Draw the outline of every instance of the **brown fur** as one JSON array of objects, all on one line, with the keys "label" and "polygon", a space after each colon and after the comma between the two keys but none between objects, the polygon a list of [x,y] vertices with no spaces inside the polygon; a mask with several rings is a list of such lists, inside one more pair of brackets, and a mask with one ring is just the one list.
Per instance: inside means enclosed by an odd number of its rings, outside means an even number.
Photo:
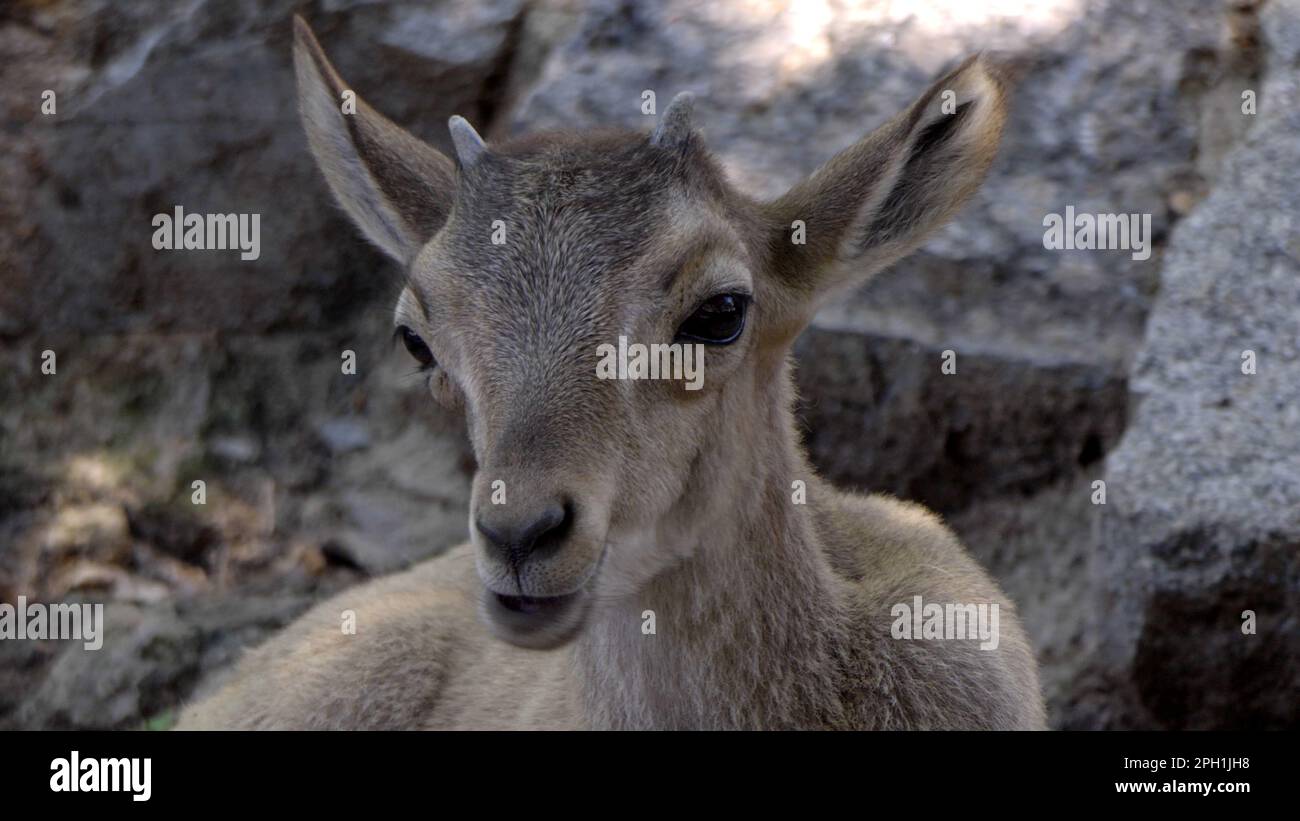
[{"label": "brown fur", "polygon": [[[478,461],[471,515],[526,523],[550,500],[566,499],[575,512],[560,541],[520,562],[504,560],[481,536],[409,571],[358,587],[320,606],[243,659],[224,688],[184,713],[183,727],[329,728],[1042,728],[1044,717],[1033,653],[1006,598],[935,517],[913,504],[841,493],[814,477],[796,435],[788,347],[822,301],[907,253],[952,215],[980,184],[994,155],[1005,115],[1003,81],[988,60],[973,58],[932,86],[917,102],[774,203],[758,203],[734,191],[689,125],[688,104],[674,105],[657,134],[546,135],[490,148],[457,165],[365,107],[350,119],[337,112],[342,84],[305,24],[298,20],[295,52],[304,117],[313,150],[337,199],[373,241],[406,266],[409,283],[397,306],[397,321],[419,333],[438,359],[429,388],[447,407],[464,407]],[[754,301],[739,341],[707,350],[704,389],[689,393],[678,383],[595,380],[596,347],[624,334],[635,340],[667,342],[694,307],[719,292],[751,292]],[[906,641],[890,638],[891,606],[919,596],[937,603],[999,603],[1000,647],[982,651],[975,640]],[[493,595],[546,597],[572,594],[582,603],[534,632],[492,606]],[[509,504],[495,507],[487,500],[495,480],[505,481]],[[940,112],[943,90],[957,92],[958,114]],[[806,222],[807,245],[790,243],[793,220]],[[344,610],[357,613],[356,636],[339,629]],[[490,244],[494,219],[507,225],[507,242]],[[807,505],[792,502],[793,482],[806,482]],[[643,634],[647,610],[654,613],[656,631]]]}]

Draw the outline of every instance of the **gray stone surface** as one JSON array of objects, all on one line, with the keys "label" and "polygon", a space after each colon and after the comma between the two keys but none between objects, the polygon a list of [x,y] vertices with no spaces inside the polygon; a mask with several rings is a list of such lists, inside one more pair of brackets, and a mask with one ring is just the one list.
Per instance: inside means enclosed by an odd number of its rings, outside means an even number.
[{"label": "gray stone surface", "polygon": [[[166,727],[179,703],[203,677],[229,665],[242,647],[253,644],[275,629],[285,625],[308,606],[312,598],[283,589],[273,596],[224,598],[215,602],[201,600],[181,606],[169,601],[146,607],[117,601],[104,609],[104,646],[92,652],[75,642],[42,649],[55,655],[46,674],[8,721],[0,715],[0,728],[11,722],[13,726],[29,729],[141,729],[146,720],[156,720]],[[0,651],[33,653],[34,643],[5,642],[16,648],[0,647]]]},{"label": "gray stone surface", "polygon": [[796,347],[804,440],[822,472],[838,484],[891,493],[921,502],[942,513],[961,510],[978,501],[1008,496],[1019,497],[1087,469],[1098,469],[1102,456],[1116,444],[1124,428],[1127,394],[1125,379],[1102,366],[1077,363],[1042,366],[1016,359],[984,354],[956,354],[956,373],[942,373],[943,352],[912,340],[815,328],[803,334]]},{"label": "gray stone surface", "polygon": [[[1278,2],[1264,7],[1264,37],[1272,47],[1256,125],[1228,156],[1216,188],[1175,231],[1163,269],[1162,286],[1133,375],[1132,386],[1140,401],[1128,431],[1106,465],[1110,499],[1101,572],[1115,583],[1119,594],[1103,628],[1108,650],[1105,662],[1131,680],[1136,703],[1129,705],[1135,723],[1181,728],[1224,726],[1300,726],[1296,695],[1300,688],[1300,188],[1296,184],[1300,142],[1300,3]],[[1243,635],[1242,611],[1255,610],[1258,634]],[[1243,374],[1244,351],[1256,354],[1256,374]]]},{"label": "gray stone surface", "polygon": [[[6,76],[9,117],[22,124],[23,167],[12,171],[26,183],[4,192],[21,245],[0,297],[0,333],[164,331],[263,331],[289,327],[323,327],[351,318],[352,306],[384,292],[392,284],[379,253],[356,241],[309,156],[299,122],[290,56],[292,0],[184,0],[180,2],[86,0],[22,5],[4,36],[28,53],[45,46],[63,53],[67,62],[55,67],[15,61]],[[319,34],[360,95],[414,132],[446,148],[446,119],[455,112],[490,121],[493,91],[513,49],[512,36],[524,6],[520,0],[453,0],[424,3],[375,3],[358,0],[331,0],[312,16]],[[242,262],[234,252],[156,253],[150,245],[152,216],[179,205],[199,213],[260,213],[262,256]],[[36,108],[45,87],[58,92],[58,114],[44,118]]]}]

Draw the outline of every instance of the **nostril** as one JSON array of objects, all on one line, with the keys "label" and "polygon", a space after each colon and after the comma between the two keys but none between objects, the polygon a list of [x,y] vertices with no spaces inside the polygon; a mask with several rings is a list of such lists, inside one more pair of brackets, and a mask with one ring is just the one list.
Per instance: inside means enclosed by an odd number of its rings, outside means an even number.
[{"label": "nostril", "polygon": [[562,544],[572,528],[573,516],[573,506],[566,500],[563,504],[554,506],[548,509],[543,519],[538,521],[533,537],[530,551],[536,553],[547,553],[552,552]]},{"label": "nostril", "polygon": [[504,550],[514,541],[505,527],[496,526],[486,521],[482,518],[476,518],[475,525],[478,530],[488,543],[496,547]]},{"label": "nostril", "polygon": [[549,506],[539,514],[527,519],[521,519],[510,516],[508,511],[502,511],[496,515],[476,517],[475,525],[489,544],[505,555],[514,567],[535,552],[550,552],[560,545],[571,528],[573,519],[573,505],[566,502]]}]

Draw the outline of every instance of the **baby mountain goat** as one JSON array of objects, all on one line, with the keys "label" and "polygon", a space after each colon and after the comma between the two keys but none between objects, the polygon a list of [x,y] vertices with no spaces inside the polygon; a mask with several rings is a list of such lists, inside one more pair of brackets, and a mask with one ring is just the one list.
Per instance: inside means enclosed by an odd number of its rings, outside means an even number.
[{"label": "baby mountain goat", "polygon": [[[465,119],[451,118],[454,160],[410,135],[359,100],[343,114],[345,84],[300,18],[293,48],[302,114],[312,151],[335,197],[367,237],[404,267],[407,279],[394,319],[438,403],[464,410],[478,463],[470,511],[471,541],[403,573],[364,584],[322,604],[242,660],[223,689],[183,713],[182,728],[1040,728],[1045,725],[1035,660],[1011,604],[944,526],[923,508],[889,498],[845,494],[817,479],[798,440],[792,409],[791,344],[822,303],[905,255],[947,220],[979,186],[996,152],[1007,104],[999,68],[976,56],[939,80],[906,109],[775,201],[761,203],[732,189],[690,123],[691,97],[674,98],[652,133],[552,134],[487,146]],[[679,380],[607,380],[596,378],[597,350],[622,336],[635,342],[701,344],[707,365],[699,390],[686,390]],[[993,638],[951,629],[954,614],[992,614]],[[355,613],[355,632],[340,629],[345,610]]]}]

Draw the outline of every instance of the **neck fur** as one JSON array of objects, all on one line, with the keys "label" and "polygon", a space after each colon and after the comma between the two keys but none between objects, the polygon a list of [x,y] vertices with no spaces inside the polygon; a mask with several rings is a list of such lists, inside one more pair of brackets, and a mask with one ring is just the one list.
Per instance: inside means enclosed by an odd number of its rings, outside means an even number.
[{"label": "neck fur", "polygon": [[[719,425],[711,452],[702,454],[687,493],[639,547],[681,546],[682,559],[634,593],[598,604],[575,650],[588,715],[595,727],[680,728],[765,728],[822,726],[839,724],[840,652],[846,622],[844,591],[818,544],[808,504],[794,504],[792,483],[799,478],[811,489],[814,477],[795,439],[789,396],[789,376],[785,373],[762,406],[769,410],[748,432],[733,425]],[[743,482],[727,481],[727,477],[752,477]],[[652,612],[654,633],[647,631]]]}]

